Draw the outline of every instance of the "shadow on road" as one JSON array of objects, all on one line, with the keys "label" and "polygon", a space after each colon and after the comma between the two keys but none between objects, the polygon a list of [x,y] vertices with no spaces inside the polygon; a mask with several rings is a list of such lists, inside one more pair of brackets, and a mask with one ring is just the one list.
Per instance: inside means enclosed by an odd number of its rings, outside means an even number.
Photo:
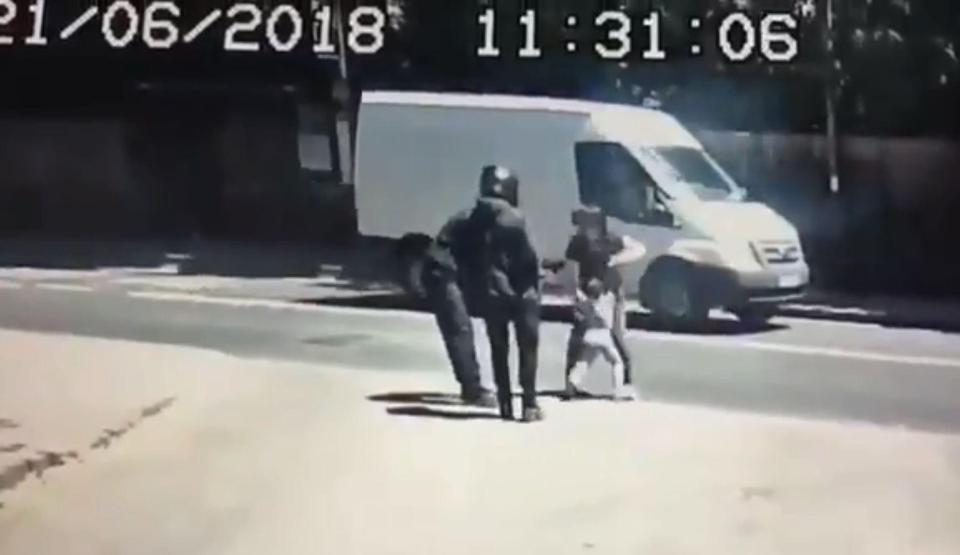
[{"label": "shadow on road", "polygon": [[666,324],[648,313],[630,312],[627,317],[627,328],[632,329],[659,332],[666,332],[689,335],[710,335],[723,336],[742,335],[766,333],[779,330],[788,329],[788,325],[770,322],[755,324],[744,323],[734,319],[711,318],[704,322],[694,325],[679,326]]},{"label": "shadow on road", "polygon": [[435,392],[391,392],[382,394],[373,395],[366,397],[370,401],[395,404],[386,409],[387,413],[392,415],[436,418],[452,420],[499,419],[498,414],[494,411],[483,411],[463,404],[458,395]]},{"label": "shadow on road", "polygon": [[438,409],[422,405],[407,405],[401,406],[390,407],[385,410],[390,415],[436,418],[451,420],[499,420],[499,414],[492,412],[482,412],[478,410],[464,411],[459,411]]},{"label": "shadow on road", "polygon": [[[770,323],[749,325],[730,319],[711,319],[701,324],[684,328],[668,326],[660,322],[650,314],[645,313],[631,312],[628,316],[628,329],[698,335],[741,335],[765,333],[789,328],[784,324]],[[309,299],[301,299],[295,302],[306,304],[342,307],[429,312],[427,307],[403,294],[380,294],[358,295],[344,297],[333,297]],[[541,319],[546,322],[572,323],[572,311],[569,306],[553,305],[544,305],[541,310]]]},{"label": "shadow on road", "polygon": [[404,404],[417,404],[451,406],[461,406],[462,403],[458,395],[433,392],[398,392],[373,395],[369,396],[367,400],[378,402]]},{"label": "shadow on road", "polygon": [[960,333],[960,313],[944,311],[944,314],[930,315],[917,314],[916,311],[907,311],[892,309],[868,308],[864,306],[837,306],[795,305],[783,307],[780,311],[781,316],[785,316],[815,320],[836,321],[880,326],[893,329],[919,329],[936,331],[944,333]]}]

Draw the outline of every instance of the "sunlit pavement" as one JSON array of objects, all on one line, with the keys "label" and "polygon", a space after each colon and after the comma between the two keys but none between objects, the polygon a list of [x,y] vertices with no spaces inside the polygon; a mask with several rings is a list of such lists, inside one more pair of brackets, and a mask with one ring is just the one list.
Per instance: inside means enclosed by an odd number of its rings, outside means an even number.
[{"label": "sunlit pavement", "polygon": [[[345,354],[309,364],[250,359],[196,348],[17,332],[0,331],[1,445],[20,444],[17,453],[4,453],[5,470],[18,460],[46,461],[49,453],[70,453],[56,464],[33,467],[0,492],[0,553],[15,555],[130,553],[582,553],[913,554],[948,555],[960,548],[960,437],[872,425],[760,415],[652,402],[617,404],[605,401],[562,402],[545,397],[546,421],[531,425],[501,423],[492,413],[458,406],[444,367],[439,342],[423,338],[429,330],[420,317],[400,317],[402,331],[386,336],[389,349],[363,372],[345,362],[362,335],[344,314],[312,310],[296,313],[340,324],[311,328],[313,343]],[[143,301],[135,307],[175,325],[186,325],[201,312],[228,310],[233,319],[275,324],[281,320],[260,307],[185,306],[167,301]],[[396,372],[394,355],[398,343],[416,344],[421,368]],[[44,312],[57,302],[33,298]],[[126,321],[147,334],[143,318]],[[2,299],[0,311],[10,311],[10,299]]]}]

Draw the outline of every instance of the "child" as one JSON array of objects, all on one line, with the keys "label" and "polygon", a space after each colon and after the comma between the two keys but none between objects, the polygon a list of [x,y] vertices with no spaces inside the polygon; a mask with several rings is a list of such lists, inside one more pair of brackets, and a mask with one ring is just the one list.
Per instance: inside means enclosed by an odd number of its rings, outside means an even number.
[{"label": "child", "polygon": [[588,396],[579,387],[587,371],[599,355],[612,365],[614,401],[626,401],[635,400],[636,394],[632,387],[624,382],[624,361],[614,341],[612,329],[614,314],[614,306],[616,301],[612,292],[606,292],[602,282],[595,278],[589,280],[584,286],[582,294],[578,289],[578,299],[574,309],[574,332],[571,336],[581,343],[575,350],[578,355],[568,378],[565,398]]}]

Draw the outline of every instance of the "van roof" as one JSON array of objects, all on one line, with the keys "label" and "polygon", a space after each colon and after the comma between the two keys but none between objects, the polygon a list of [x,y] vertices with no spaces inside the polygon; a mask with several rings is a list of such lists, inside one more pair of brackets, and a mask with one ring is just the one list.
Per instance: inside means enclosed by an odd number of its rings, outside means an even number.
[{"label": "van roof", "polygon": [[697,142],[669,113],[642,107],[590,101],[528,96],[460,93],[439,93],[400,91],[365,91],[362,96],[361,104],[382,104],[451,107],[557,112],[582,115],[591,118],[610,135],[636,138],[635,129],[639,126],[655,132],[646,134],[643,141],[658,144],[680,144],[699,147]]},{"label": "van roof", "polygon": [[[364,91],[362,99],[362,103],[376,103],[485,108],[528,110],[532,109],[539,110],[589,114],[597,110],[615,105],[589,101],[530,96],[458,93],[440,93],[397,91]],[[640,108],[635,108],[646,112],[651,110]]]}]

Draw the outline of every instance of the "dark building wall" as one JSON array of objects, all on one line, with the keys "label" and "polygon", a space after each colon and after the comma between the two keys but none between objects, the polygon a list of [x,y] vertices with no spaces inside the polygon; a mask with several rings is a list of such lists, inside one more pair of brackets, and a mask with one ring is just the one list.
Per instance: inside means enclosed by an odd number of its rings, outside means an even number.
[{"label": "dark building wall", "polygon": [[[331,234],[330,199],[312,178],[301,171],[298,147],[298,99],[292,94],[236,99],[156,93],[141,95],[109,115],[7,116],[0,118],[0,232],[15,233],[97,236],[154,236],[199,234],[229,238],[271,238],[317,240]],[[349,211],[337,197],[339,212]],[[335,181],[336,175],[325,175],[326,181]]]},{"label": "dark building wall", "polygon": [[96,234],[122,228],[135,227],[142,214],[144,203],[135,192],[133,175],[126,156],[123,121],[114,117],[94,118],[26,118],[4,117],[0,122],[0,230],[45,230],[53,233],[71,231]]},{"label": "dark building wall", "polygon": [[726,169],[755,196],[773,206],[799,228],[814,269],[813,279],[823,286],[865,292],[916,293],[960,295],[960,262],[952,254],[960,234],[960,143],[941,139],[907,138],[842,137],[839,143],[840,192],[830,195],[825,137],[816,135],[699,132],[699,137]]}]

